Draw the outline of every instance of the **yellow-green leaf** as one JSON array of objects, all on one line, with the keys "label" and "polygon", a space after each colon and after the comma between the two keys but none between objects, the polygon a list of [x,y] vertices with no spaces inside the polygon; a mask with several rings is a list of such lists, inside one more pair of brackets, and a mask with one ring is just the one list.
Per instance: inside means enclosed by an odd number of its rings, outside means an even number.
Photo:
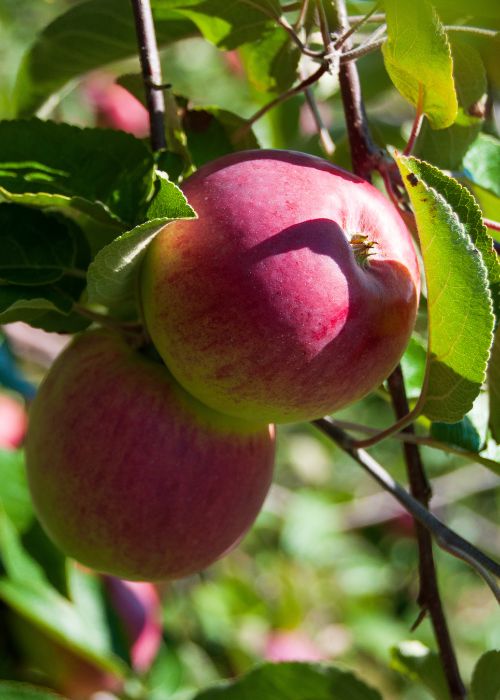
[{"label": "yellow-green leaf", "polygon": [[432,5],[426,0],[385,0],[385,4],[388,38],[382,49],[386,68],[394,84],[401,94],[416,107],[419,100],[419,91],[422,90],[423,104],[423,111],[427,116],[432,127],[438,129],[450,126],[455,120],[457,114],[458,106],[453,77],[453,65],[450,46],[446,34]]},{"label": "yellow-green leaf", "polygon": [[485,379],[494,323],[490,285],[498,294],[499,269],[490,238],[482,222],[481,213],[471,194],[457,182],[429,164],[414,158],[399,156],[397,162],[415,213],[426,275],[429,320],[428,381],[426,392],[422,398],[424,415],[435,421],[458,422],[469,411]]}]

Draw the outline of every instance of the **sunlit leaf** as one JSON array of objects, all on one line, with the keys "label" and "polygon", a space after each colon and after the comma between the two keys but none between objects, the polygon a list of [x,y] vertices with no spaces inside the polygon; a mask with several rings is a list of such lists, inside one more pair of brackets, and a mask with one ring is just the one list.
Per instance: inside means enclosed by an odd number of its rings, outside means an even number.
[{"label": "sunlit leaf", "polygon": [[423,90],[423,110],[429,120],[432,127],[438,129],[448,127],[454,122],[458,107],[453,78],[453,67],[450,47],[444,30],[429,0],[385,0],[385,4],[388,38],[382,49],[387,70],[396,87],[404,97],[416,107],[419,97],[419,89]]},{"label": "sunlit leaf", "polygon": [[429,379],[423,411],[432,420],[452,423],[461,420],[470,409],[485,379],[494,322],[491,301],[492,295],[498,300],[500,273],[491,240],[487,235],[478,207],[469,192],[454,180],[428,164],[413,158],[397,157],[397,162],[415,212],[425,269],[428,297],[429,339]]}]

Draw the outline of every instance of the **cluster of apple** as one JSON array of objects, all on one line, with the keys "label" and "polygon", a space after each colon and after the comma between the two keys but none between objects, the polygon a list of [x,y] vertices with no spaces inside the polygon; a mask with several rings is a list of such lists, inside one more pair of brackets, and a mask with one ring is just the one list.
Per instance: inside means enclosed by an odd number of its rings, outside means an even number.
[{"label": "cluster of apple", "polygon": [[234,547],[256,518],[271,483],[274,454],[274,423],[310,420],[334,411],[368,394],[386,378],[403,354],[415,321],[419,290],[419,269],[410,235],[394,207],[372,185],[320,159],[296,152],[263,150],[233,153],[201,168],[183,184],[183,190],[199,218],[173,222],[157,235],[147,252],[141,271],[141,303],[146,329],[155,347],[138,348],[126,337],[108,330],[91,330],[77,337],[50,369],[33,404],[26,447],[29,481],[36,510],[47,531],[63,551],[96,570],[135,580],[173,579],[199,571]]}]

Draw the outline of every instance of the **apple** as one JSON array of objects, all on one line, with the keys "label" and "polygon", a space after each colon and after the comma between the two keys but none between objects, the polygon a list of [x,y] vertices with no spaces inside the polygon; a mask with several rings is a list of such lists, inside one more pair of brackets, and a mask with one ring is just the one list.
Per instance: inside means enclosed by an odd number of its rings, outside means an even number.
[{"label": "apple", "polygon": [[415,321],[420,285],[419,268],[411,237],[395,207],[369,183],[317,157],[291,151],[263,150],[234,153],[204,166],[184,182],[182,188],[199,219],[174,221],[162,230],[148,248],[141,274],[142,306],[148,332],[162,358],[181,385],[202,402],[225,414],[264,422],[288,422],[318,418],[354,402],[378,387],[396,366],[408,342]]},{"label": "apple", "polygon": [[26,412],[22,404],[18,401],[6,394],[0,394],[0,448],[7,449],[13,449],[20,446],[24,438],[27,427],[27,417]]},{"label": "apple", "polygon": [[45,378],[32,405],[26,447],[28,479],[36,513],[50,537],[67,554],[95,570],[131,580],[158,580],[184,577],[200,571],[234,547],[256,518],[271,483],[274,455],[274,428],[222,415],[201,404],[178,385],[162,363],[139,352],[118,333],[102,330],[83,333],[60,355]]},{"label": "apple", "polygon": [[287,662],[291,661],[310,662],[317,662],[325,660],[325,655],[314,643],[309,636],[299,630],[281,630],[270,633],[267,639],[264,654],[266,659],[273,662]]},{"label": "apple", "polygon": [[155,659],[160,647],[162,639],[162,633],[161,604],[158,592],[154,585],[148,582],[128,581],[109,576],[104,576],[103,581],[113,607],[122,623],[126,638],[130,646],[130,657],[133,668],[139,672],[145,672],[150,668]]},{"label": "apple", "polygon": [[113,77],[105,74],[94,74],[84,84],[85,95],[95,110],[97,126],[112,128],[130,133],[139,138],[145,138],[149,133],[149,119],[147,109],[127,89],[114,82]]},{"label": "apple", "polygon": [[[42,674],[44,683],[59,691],[72,700],[86,700],[95,693],[102,691],[121,692],[123,684],[121,679],[87,659],[77,650],[66,646],[60,641],[53,639],[47,631],[17,614],[12,613],[9,617],[10,629],[18,651],[22,658],[23,679],[32,680],[29,672],[34,670],[37,675]],[[116,614],[117,621],[123,628],[132,666],[136,672],[143,673],[149,669],[155,660],[162,640],[161,605],[158,593],[154,585],[146,582],[131,582],[104,575],[103,582],[110,606]],[[87,571],[84,575],[94,577],[93,572]]]}]

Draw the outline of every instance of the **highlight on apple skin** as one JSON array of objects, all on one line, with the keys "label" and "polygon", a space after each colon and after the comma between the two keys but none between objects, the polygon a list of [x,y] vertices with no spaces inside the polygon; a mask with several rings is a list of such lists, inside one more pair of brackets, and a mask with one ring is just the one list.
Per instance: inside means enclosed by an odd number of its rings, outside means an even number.
[{"label": "highlight on apple skin", "polygon": [[258,425],[216,413],[186,393],[173,379],[164,365],[134,350],[122,336],[106,330],[83,333],[60,355],[43,381],[32,407],[26,445],[28,480],[36,512],[47,533],[63,551],[93,569],[131,580],[157,580],[179,578],[198,572],[232,549],[255,520],[271,483],[274,455],[274,427]]},{"label": "highlight on apple skin", "polygon": [[181,186],[199,219],[178,221],[171,223],[151,242],[141,274],[142,302],[148,332],[162,358],[181,385],[202,402],[225,414],[267,422],[288,422],[313,419],[344,407],[372,391],[391,373],[404,351],[415,322],[420,285],[419,268],[411,237],[394,206],[367,182],[319,158],[290,151],[264,150],[234,153],[203,166]]}]

